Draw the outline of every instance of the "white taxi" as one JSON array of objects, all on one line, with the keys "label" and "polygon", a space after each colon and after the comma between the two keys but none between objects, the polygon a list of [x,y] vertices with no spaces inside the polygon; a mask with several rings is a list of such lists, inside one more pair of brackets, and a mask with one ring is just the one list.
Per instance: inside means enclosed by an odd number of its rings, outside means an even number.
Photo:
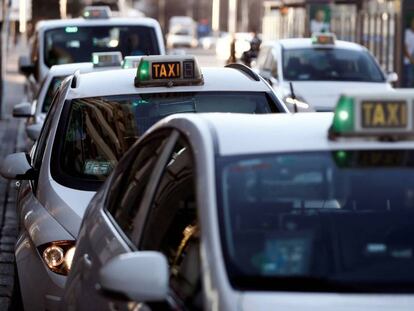
[{"label": "white taxi", "polygon": [[122,56],[120,52],[100,52],[96,53],[92,53],[92,62],[57,65],[52,66],[40,87],[38,93],[32,103],[25,101],[13,107],[13,116],[17,118],[27,118],[26,127],[26,132],[29,138],[34,141],[38,138],[46,116],[57,90],[64,79],[78,71],[80,73],[84,73],[96,71],[115,69],[120,67],[123,61]]},{"label": "white taxi", "polygon": [[54,98],[38,140],[30,156],[23,153],[9,155],[4,161],[0,172],[5,178],[22,180],[17,200],[17,206],[21,227],[21,232],[15,252],[18,273],[25,310],[54,310],[58,307],[65,281],[71,265],[75,243],[86,207],[96,191],[132,144],[153,124],[164,117],[179,112],[241,112],[249,114],[275,113],[287,111],[268,84],[257,75],[244,66],[234,66],[227,68],[208,68],[200,69],[194,57],[144,56],[137,69],[121,69],[73,75],[63,81]]},{"label": "white taxi", "polygon": [[113,18],[106,14],[101,14],[99,7],[91,7],[91,9],[84,12],[83,17],[71,19],[48,20],[37,23],[30,57],[22,56],[19,60],[20,72],[29,77],[33,75],[37,84],[41,83],[52,66],[70,63],[91,62],[92,52],[101,52],[120,51],[123,56],[132,55],[165,55],[164,41],[160,25],[155,19],[141,17],[137,18]]},{"label": "white taxi", "polygon": [[344,92],[357,89],[375,93],[392,89],[391,83],[396,81],[398,77],[396,73],[384,73],[376,60],[368,50],[359,44],[337,40],[334,35],[325,33],[326,34],[314,34],[312,38],[304,38],[284,39],[273,42],[267,42],[263,43],[256,63],[254,68],[266,79],[272,84],[279,96],[283,98],[288,107],[293,110],[292,104],[305,108],[309,105],[318,111],[333,111],[340,95]]},{"label": "white taxi", "polygon": [[133,146],[91,202],[86,212],[77,243],[77,247],[62,306],[66,310],[87,310],[91,305],[100,310],[129,309],[150,310],[309,310],[408,311],[414,309],[414,92],[407,93],[349,94],[340,99],[335,113],[284,114],[259,116],[216,114],[177,115],[161,121]]}]

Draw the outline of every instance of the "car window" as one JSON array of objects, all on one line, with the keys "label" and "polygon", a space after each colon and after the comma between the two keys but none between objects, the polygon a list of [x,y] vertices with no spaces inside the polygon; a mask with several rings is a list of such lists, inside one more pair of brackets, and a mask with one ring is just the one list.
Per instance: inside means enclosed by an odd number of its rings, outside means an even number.
[{"label": "car window", "polygon": [[115,175],[108,196],[106,205],[109,212],[115,221],[126,236],[130,238],[134,228],[134,219],[139,209],[140,204],[143,198],[146,188],[151,177],[160,154],[165,146],[166,140],[166,136],[159,136],[143,144],[141,148],[136,152],[132,152],[128,155],[131,160],[132,164],[125,166],[123,171]]},{"label": "car window", "polygon": [[385,82],[385,77],[380,68],[375,61],[372,55],[368,52],[364,50],[356,50],[336,48],[305,48],[301,49],[285,49],[283,52],[283,73],[285,80],[300,81],[327,81],[331,80],[338,81]]},{"label": "car window", "polygon": [[58,106],[59,98],[60,100],[61,95],[65,93],[67,89],[68,84],[62,88],[60,88],[53,98],[52,103],[51,110],[49,114],[47,114],[46,118],[39,137],[32,165],[35,169],[39,170],[43,160],[43,156],[46,148],[47,142],[53,119],[53,117]]},{"label": "car window", "polygon": [[41,110],[42,113],[46,113],[49,109],[53,99],[54,95],[60,86],[62,82],[65,78],[65,76],[60,76],[62,77],[53,77],[52,80],[51,80],[44,98],[43,104]]},{"label": "car window", "polygon": [[165,168],[160,180],[147,217],[139,248],[143,250],[161,251],[167,258],[170,268],[170,285],[176,298],[189,310],[202,310],[202,305],[199,246],[200,240],[200,229],[197,214],[195,187],[195,177],[193,155],[189,146],[183,141],[179,141],[176,145]]},{"label": "car window", "polygon": [[414,153],[410,150],[340,150],[336,151],[301,152],[258,155],[226,156],[218,159],[217,177],[218,210],[221,235],[229,279],[233,286],[241,290],[339,291],[362,292],[412,292],[414,288],[414,229],[412,225],[414,218]]},{"label": "car window", "polygon": [[141,94],[75,99],[65,104],[64,113],[60,119],[59,131],[60,135],[54,155],[56,167],[52,169],[52,174],[57,181],[69,187],[96,190],[117,164],[119,160],[138,138],[148,130],[154,123],[171,114],[183,112],[191,113],[206,112],[233,112],[257,114],[272,113],[276,106],[270,97],[264,92],[196,92]]},{"label": "car window", "polygon": [[123,56],[136,55],[156,55],[160,54],[156,33],[154,27],[130,25],[120,26],[77,26],[58,28],[46,31],[45,36],[44,47],[45,51],[44,56],[44,62],[49,67],[60,64],[83,62],[90,62],[92,59],[92,53],[97,52],[104,52],[117,51],[121,52]]}]

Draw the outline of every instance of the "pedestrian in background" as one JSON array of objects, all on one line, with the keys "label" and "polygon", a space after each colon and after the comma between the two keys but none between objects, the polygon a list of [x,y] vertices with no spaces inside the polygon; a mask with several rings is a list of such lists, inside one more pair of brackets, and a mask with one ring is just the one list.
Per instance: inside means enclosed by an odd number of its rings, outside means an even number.
[{"label": "pedestrian in background", "polygon": [[414,17],[411,18],[409,27],[406,28],[404,38],[404,87],[413,87],[414,79]]},{"label": "pedestrian in background", "polygon": [[318,33],[329,32],[330,30],[330,25],[326,21],[325,11],[321,9],[318,9],[315,14],[314,19],[311,20],[310,27],[311,33]]}]

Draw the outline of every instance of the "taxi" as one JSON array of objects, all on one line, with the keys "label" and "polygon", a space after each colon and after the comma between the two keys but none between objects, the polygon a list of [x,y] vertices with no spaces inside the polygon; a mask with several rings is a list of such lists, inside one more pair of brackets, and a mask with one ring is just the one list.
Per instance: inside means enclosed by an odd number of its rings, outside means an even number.
[{"label": "taxi", "polygon": [[[17,267],[25,310],[55,310],[58,306],[71,264],[76,240],[85,210],[92,197],[129,148],[152,124],[169,115],[180,112],[194,113],[203,112],[233,112],[254,114],[287,112],[286,108],[265,81],[245,66],[233,66],[226,68],[200,68],[195,57],[144,56],[137,69],[120,69],[81,74],[76,73],[63,81],[53,100],[38,140],[30,155],[19,153],[10,155],[4,160],[0,172],[5,178],[21,180],[17,201],[17,210],[22,230],[15,251]],[[149,154],[157,154],[153,148]]]},{"label": "taxi", "polygon": [[33,102],[28,102],[24,100],[23,102],[13,107],[13,117],[20,118],[26,118],[26,133],[31,140],[34,141],[38,138],[46,116],[54,96],[57,90],[64,79],[77,71],[80,73],[84,73],[96,71],[113,69],[121,66],[123,60],[120,52],[99,52],[95,53],[92,53],[92,62],[57,65],[52,66],[50,70],[40,86],[39,91]]},{"label": "taxi", "polygon": [[66,310],[87,310],[92,303],[99,310],[138,308],[149,310],[360,310],[407,311],[414,309],[414,96],[412,92],[347,94],[341,98],[334,113],[283,114],[258,116],[217,114],[175,115],[161,121],[153,127],[133,146],[106,181],[89,205],[79,234],[73,264],[66,287],[62,308]]},{"label": "taxi", "polygon": [[55,65],[85,62],[90,62],[92,52],[101,52],[120,51],[123,56],[132,55],[165,55],[165,48],[163,36],[159,23],[154,19],[142,17],[136,18],[126,18],[112,17],[106,8],[92,6],[84,11],[82,17],[70,19],[49,20],[37,22],[30,56],[22,56],[19,60],[20,72],[24,74],[29,78],[34,76],[32,83],[40,84],[46,76],[50,68]]},{"label": "taxi", "polygon": [[337,40],[334,34],[327,33],[315,34],[310,38],[304,38],[284,39],[273,42],[263,42],[257,61],[254,66],[257,71],[272,84],[278,94],[293,111],[293,104],[305,108],[310,106],[318,111],[333,111],[340,95],[347,91],[356,89],[371,92],[381,92],[392,89],[391,83],[397,81],[398,77],[396,73],[384,73],[377,61],[367,49],[359,44]]}]

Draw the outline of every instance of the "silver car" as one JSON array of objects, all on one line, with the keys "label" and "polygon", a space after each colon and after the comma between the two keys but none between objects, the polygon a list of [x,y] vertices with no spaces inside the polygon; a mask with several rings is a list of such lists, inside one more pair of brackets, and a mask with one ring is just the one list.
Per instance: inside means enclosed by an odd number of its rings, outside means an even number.
[{"label": "silver car", "polygon": [[[25,310],[56,309],[60,301],[64,285],[71,266],[75,243],[85,210],[93,195],[129,148],[152,124],[166,116],[178,112],[212,112],[216,111],[254,113],[287,112],[286,108],[265,82],[244,68],[212,68],[200,70],[195,59],[189,56],[180,57],[146,56],[138,69],[121,69],[75,75],[64,80],[52,103],[39,138],[30,155],[22,153],[10,155],[4,160],[1,172],[4,177],[22,180],[18,196],[17,207],[22,230],[15,251],[18,272]],[[159,71],[159,77],[148,75],[152,66]]]},{"label": "silver car", "polygon": [[[403,108],[414,99],[413,91],[410,96],[404,95],[384,101],[386,94],[377,94],[349,104],[349,97],[335,116],[331,113],[287,114],[255,116],[219,114],[178,115],[160,122],[133,146],[89,205],[79,234],[75,256],[61,307],[66,310],[271,310],[409,311],[414,309],[414,215],[413,184],[414,147],[412,143],[414,127],[400,127],[412,118],[412,105],[408,114]],[[365,128],[358,127],[368,119],[377,120],[376,114],[360,109],[360,102],[374,106],[373,110],[400,111],[395,115],[384,114],[384,122],[392,121],[394,128],[383,129],[380,124]],[[395,138],[391,142],[380,138],[391,134]]]},{"label": "silver car", "polygon": [[41,84],[38,92],[33,102],[28,102],[27,99],[13,107],[13,116],[17,118],[26,118],[26,132],[31,141],[27,144],[31,147],[33,141],[37,140],[44,122],[47,113],[58,88],[64,79],[78,71],[80,73],[86,73],[90,72],[114,69],[121,66],[122,60],[122,56],[120,52],[100,52],[91,54],[92,59],[96,59],[96,62],[75,63],[52,66]]}]

